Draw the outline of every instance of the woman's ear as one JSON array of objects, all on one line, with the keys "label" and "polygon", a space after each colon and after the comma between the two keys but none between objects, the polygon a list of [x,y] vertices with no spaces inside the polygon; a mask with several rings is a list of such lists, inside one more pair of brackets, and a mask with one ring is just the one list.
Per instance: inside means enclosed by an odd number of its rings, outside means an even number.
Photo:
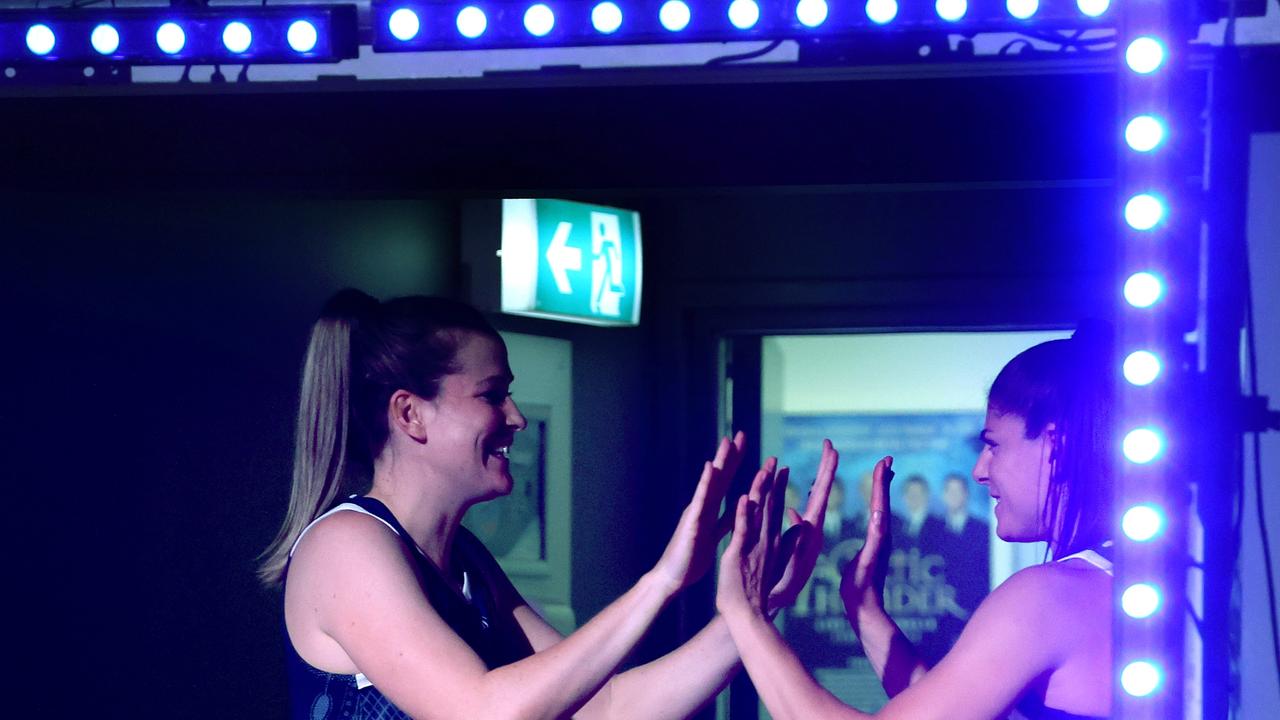
[{"label": "woman's ear", "polygon": [[420,443],[427,443],[427,427],[430,416],[434,411],[434,406],[420,397],[406,390],[400,389],[392,393],[388,405],[388,416],[389,429],[398,430],[410,438]]},{"label": "woman's ear", "polygon": [[1050,460],[1058,460],[1058,454],[1063,447],[1064,438],[1057,428],[1055,423],[1048,422],[1042,432],[1042,436],[1049,445],[1050,451]]}]

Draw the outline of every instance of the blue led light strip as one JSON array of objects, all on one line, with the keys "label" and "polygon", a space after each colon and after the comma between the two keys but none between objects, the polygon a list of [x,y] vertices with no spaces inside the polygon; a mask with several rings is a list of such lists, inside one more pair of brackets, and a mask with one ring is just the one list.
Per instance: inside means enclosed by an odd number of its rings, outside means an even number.
[{"label": "blue led light strip", "polygon": [[1111,27],[1116,19],[1107,0],[793,0],[376,0],[372,3],[373,47],[377,52],[695,42],[818,37],[926,29],[980,31],[1069,28]]},{"label": "blue led light strip", "polygon": [[1190,214],[1179,198],[1174,160],[1179,133],[1171,97],[1180,47],[1167,3],[1156,0],[1125,0],[1120,8],[1118,63],[1120,121],[1117,128],[1120,151],[1117,214],[1120,248],[1116,296],[1119,303],[1116,364],[1117,398],[1117,517],[1113,636],[1115,681],[1112,716],[1137,719],[1181,717],[1186,576],[1186,477],[1176,469],[1186,443],[1170,402],[1182,379],[1175,356],[1183,347],[1178,332],[1178,299],[1195,295],[1194,279],[1177,276],[1175,257],[1190,238]]},{"label": "blue led light strip", "polygon": [[262,6],[256,5],[197,8],[98,8],[0,11],[0,62],[11,64],[59,63],[125,63],[135,65],[166,64],[334,62],[358,56],[356,7],[352,5],[314,5]]}]

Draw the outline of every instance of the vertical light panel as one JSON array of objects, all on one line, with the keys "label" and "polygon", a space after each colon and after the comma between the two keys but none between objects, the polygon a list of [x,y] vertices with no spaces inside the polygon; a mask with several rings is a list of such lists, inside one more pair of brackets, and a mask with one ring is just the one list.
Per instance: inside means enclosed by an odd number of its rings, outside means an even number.
[{"label": "vertical light panel", "polygon": [[1174,139],[1187,131],[1175,125],[1175,103],[1171,102],[1182,44],[1165,0],[1124,0],[1117,9],[1121,12],[1118,60],[1120,118],[1115,129],[1120,149],[1117,214],[1120,231],[1119,273],[1113,292],[1120,305],[1114,363],[1117,392],[1116,573],[1114,591],[1114,696],[1112,716],[1135,720],[1183,717],[1183,627],[1186,589],[1184,516],[1188,508],[1185,473],[1176,472],[1176,464],[1187,439],[1180,434],[1171,400],[1179,380],[1175,358],[1181,344],[1174,298],[1194,293],[1195,279],[1178,273],[1179,244],[1187,242],[1187,209],[1180,201]]}]

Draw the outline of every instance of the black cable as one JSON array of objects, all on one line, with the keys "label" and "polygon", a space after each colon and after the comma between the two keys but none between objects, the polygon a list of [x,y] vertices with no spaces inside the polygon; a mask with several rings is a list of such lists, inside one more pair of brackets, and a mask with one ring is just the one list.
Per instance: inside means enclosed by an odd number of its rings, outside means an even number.
[{"label": "black cable", "polygon": [[[1277,607],[1275,585],[1272,568],[1269,534],[1267,530],[1265,508],[1262,492],[1261,436],[1266,427],[1259,427],[1253,433],[1253,460],[1255,479],[1255,498],[1266,573],[1273,652],[1277,673],[1280,674],[1280,627],[1277,627]],[[1256,329],[1251,280],[1251,269],[1247,250],[1243,262],[1247,342],[1246,346],[1248,357],[1250,388],[1251,395],[1255,398],[1259,396],[1256,343],[1255,334]]]},{"label": "black cable", "polygon": [[706,65],[714,65],[727,64],[740,61],[753,59],[768,54],[780,46],[782,42],[782,39],[777,39],[760,49],[740,54],[729,55],[717,57],[707,61]]}]

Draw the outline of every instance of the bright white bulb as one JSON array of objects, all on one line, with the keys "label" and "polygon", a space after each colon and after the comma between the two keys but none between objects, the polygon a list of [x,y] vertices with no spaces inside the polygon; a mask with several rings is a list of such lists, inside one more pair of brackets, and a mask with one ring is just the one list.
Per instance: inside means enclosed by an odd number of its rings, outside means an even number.
[{"label": "bright white bulb", "polygon": [[252,34],[250,29],[244,22],[234,21],[226,25],[222,34],[223,45],[231,52],[238,54],[246,52],[250,47],[252,40]]},{"label": "bright white bulb", "polygon": [[1136,542],[1146,542],[1158,536],[1163,528],[1164,522],[1163,516],[1157,508],[1151,505],[1142,504],[1134,506],[1128,509],[1122,517],[1121,524],[1123,531],[1127,537]]},{"label": "bright white bulb", "polygon": [[865,7],[865,11],[869,19],[875,23],[881,25],[889,23],[895,18],[898,13],[899,7],[896,0],[868,0]]},{"label": "bright white bulb", "polygon": [[691,20],[691,12],[689,6],[681,0],[669,0],[661,6],[659,13],[659,19],[664,28],[672,32],[677,32],[686,28]]},{"label": "bright white bulb", "polygon": [[936,0],[935,8],[939,17],[949,22],[954,22],[962,19],[967,11],[967,0]]},{"label": "bright white bulb", "polygon": [[550,7],[545,4],[539,3],[529,7],[524,14],[524,26],[529,33],[537,37],[546,36],[555,26],[555,16]]},{"label": "bright white bulb", "polygon": [[1080,11],[1086,16],[1095,18],[1100,16],[1108,10],[1110,5],[1110,0],[1077,0],[1077,5]]},{"label": "bright white bulb", "polygon": [[1039,0],[1006,0],[1006,6],[1008,11],[1012,17],[1021,20],[1026,20],[1031,18],[1038,11],[1039,5]]},{"label": "bright white bulb", "polygon": [[1125,54],[1126,61],[1131,70],[1140,74],[1150,74],[1161,66],[1165,58],[1165,48],[1157,39],[1147,36],[1135,38],[1129,45]]},{"label": "bright white bulb", "polygon": [[1141,231],[1151,230],[1163,220],[1165,212],[1164,204],[1156,197],[1148,193],[1142,193],[1132,197],[1126,204],[1124,210],[1124,216],[1126,221],[1133,229]]},{"label": "bright white bulb", "polygon": [[416,37],[420,30],[420,19],[414,11],[408,8],[400,8],[391,13],[388,20],[388,28],[393,36],[404,43]]},{"label": "bright white bulb", "polygon": [[108,24],[100,24],[93,29],[90,36],[90,42],[95,51],[102,55],[110,55],[114,53],[119,49],[120,43],[120,39],[119,32],[112,26]]},{"label": "bright white bulb", "polygon": [[608,1],[600,3],[593,8],[591,16],[593,27],[602,34],[612,34],[620,28],[623,20],[623,15],[619,5]]},{"label": "bright white bulb", "polygon": [[1163,449],[1163,440],[1157,432],[1150,428],[1139,428],[1129,431],[1123,441],[1123,450],[1125,457],[1135,464],[1148,464],[1158,457]]},{"label": "bright white bulb", "polygon": [[1161,682],[1161,673],[1159,668],[1151,661],[1142,660],[1129,663],[1122,671],[1121,684],[1125,691],[1132,696],[1143,697],[1150,695],[1158,688]]},{"label": "bright white bulb", "polygon": [[829,12],[829,7],[826,0],[800,0],[796,7],[796,18],[805,26],[811,28],[815,28],[823,24],[827,19]]},{"label": "bright white bulb", "polygon": [[728,10],[728,16],[732,24],[737,28],[743,30],[750,29],[758,22],[760,15],[760,8],[754,0],[732,0]]},{"label": "bright white bulb", "polygon": [[1141,308],[1148,308],[1155,304],[1161,297],[1163,293],[1163,283],[1157,276],[1149,272],[1136,272],[1126,280],[1123,290],[1125,299],[1133,306]]},{"label": "bright white bulb", "polygon": [[295,52],[306,53],[315,49],[318,39],[318,34],[314,24],[305,20],[297,20],[289,25],[286,36],[288,44]]},{"label": "bright white bulb", "polygon": [[1139,115],[1130,120],[1125,129],[1125,136],[1126,142],[1131,149],[1138,152],[1150,152],[1162,143],[1165,135],[1165,127],[1158,119],[1149,115]]},{"label": "bright white bulb", "polygon": [[481,8],[474,6],[466,6],[459,11],[455,22],[458,32],[464,37],[471,39],[479,38],[487,29],[487,16]]},{"label": "bright white bulb", "polygon": [[1159,609],[1161,602],[1161,597],[1157,587],[1147,583],[1138,583],[1126,588],[1121,597],[1121,605],[1126,614],[1133,618],[1142,619],[1150,617]]},{"label": "bright white bulb", "polygon": [[1160,375],[1162,368],[1161,362],[1157,356],[1149,351],[1139,350],[1128,355],[1123,364],[1123,372],[1125,377],[1131,384],[1141,386],[1149,385]]},{"label": "bright white bulb", "polygon": [[32,26],[27,30],[25,38],[26,44],[29,50],[35,55],[42,56],[49,54],[53,49],[56,43],[55,35],[51,28],[43,24],[37,24]]},{"label": "bright white bulb", "polygon": [[157,45],[165,54],[174,55],[184,50],[186,40],[185,32],[181,26],[173,22],[165,22],[157,28],[156,39]]}]

